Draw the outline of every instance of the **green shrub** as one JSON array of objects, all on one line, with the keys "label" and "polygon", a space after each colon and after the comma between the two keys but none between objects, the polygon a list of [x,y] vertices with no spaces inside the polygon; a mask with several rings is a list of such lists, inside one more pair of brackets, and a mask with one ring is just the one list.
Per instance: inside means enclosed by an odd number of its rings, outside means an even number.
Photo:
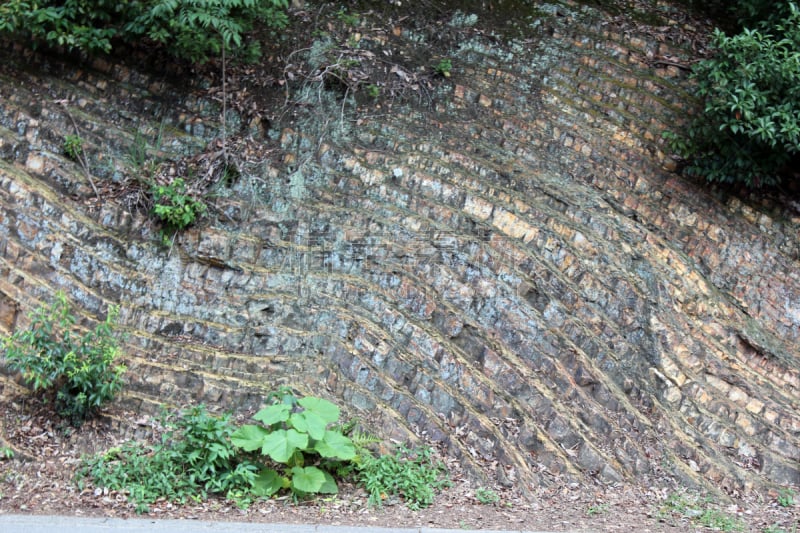
[{"label": "green shrub", "polygon": [[[272,497],[287,488],[295,499],[315,494],[337,494],[337,480],[353,475],[370,493],[370,504],[379,505],[384,497],[395,495],[404,498],[410,508],[417,509],[430,505],[437,490],[449,485],[444,464],[433,461],[431,449],[399,447],[394,455],[375,457],[364,448],[378,440],[374,437],[357,431],[348,437],[356,424],[339,424],[340,409],[329,401],[314,397],[297,398],[286,388],[267,397],[269,405],[255,414],[253,418],[260,423],[234,427],[228,415],[220,417],[209,415],[203,406],[188,409],[175,416],[164,416],[165,431],[159,443],[151,446],[129,443],[92,457],[84,458],[78,473],[79,489],[89,479],[96,488],[106,488],[124,493],[140,513],[158,499],[182,503],[203,500],[212,494],[222,495],[244,508],[255,498]],[[486,498],[497,497],[487,493]]]},{"label": "green shrub", "polygon": [[296,498],[311,494],[335,494],[339,490],[333,474],[340,470],[343,462],[351,461],[356,455],[355,447],[351,439],[344,435],[340,427],[336,427],[340,414],[339,407],[324,399],[313,397],[295,398],[292,394],[284,393],[276,396],[273,403],[254,415],[253,419],[262,423],[258,425],[244,425],[230,437],[235,446],[249,452],[257,452],[265,459],[269,458],[270,464],[261,469],[253,485],[254,493],[259,496],[271,496],[282,489],[290,489]]},{"label": "green shrub", "polygon": [[244,52],[251,57],[258,55],[257,43],[246,44],[243,39],[245,33],[251,31],[256,23],[275,29],[282,29],[289,23],[285,11],[288,6],[288,0],[152,0],[146,3],[147,8],[127,22],[123,28],[123,36],[128,38],[145,37],[164,45],[173,55],[197,62],[203,62],[221,53],[223,45],[234,52]]},{"label": "green shrub", "polygon": [[176,416],[165,416],[163,420],[166,430],[159,443],[153,446],[145,446],[139,443],[130,443],[93,457],[84,458],[78,476],[80,480],[91,479],[94,486],[127,493],[128,500],[136,505],[137,512],[147,511],[149,505],[161,498],[183,504],[192,501],[205,500],[209,494],[219,494],[244,507],[250,502],[250,494],[257,470],[256,465],[239,456],[230,439],[234,429],[229,415],[215,416],[209,414],[204,405],[185,409]]},{"label": "green shrub", "polygon": [[778,504],[783,507],[790,507],[795,505],[795,498],[796,494],[794,490],[787,488],[783,489],[780,489],[778,494],[777,501]]},{"label": "green shrub", "polygon": [[483,487],[479,487],[475,492],[476,499],[482,504],[486,505],[495,504],[500,501],[500,497],[494,490],[487,488]]},{"label": "green shrub", "polygon": [[2,339],[6,359],[10,370],[21,372],[26,383],[36,391],[54,390],[56,394],[57,410],[74,423],[79,423],[90,415],[103,404],[113,399],[123,386],[122,376],[126,369],[117,363],[119,348],[113,332],[114,323],[118,315],[118,308],[111,306],[105,320],[93,330],[80,337],[72,330],[76,320],[71,311],[65,295],[59,291],[51,306],[41,306],[30,314],[31,324],[27,330],[19,331]]},{"label": "green shrub", "polygon": [[728,7],[736,18],[741,28],[753,27],[765,22],[774,26],[778,24],[789,17],[791,13],[791,9],[790,2],[783,0],[739,0]]},{"label": "green shrub", "polygon": [[432,505],[436,491],[451,485],[444,464],[433,460],[431,448],[425,447],[410,449],[405,446],[399,446],[394,455],[384,455],[376,457],[367,454],[356,466],[356,478],[370,494],[369,504],[380,507],[384,498],[395,495],[401,497],[410,509],[415,510]]},{"label": "green shrub", "polygon": [[111,39],[119,34],[118,24],[138,2],[123,1],[119,2],[104,0],[68,0],[61,2],[49,0],[40,3],[23,0],[9,0],[0,4],[0,32],[20,35],[51,46],[61,46],[71,50],[75,49],[91,52],[101,51],[106,52],[111,51]]},{"label": "green shrub", "polygon": [[742,182],[752,187],[775,184],[780,180],[780,175],[800,153],[800,10],[795,3],[785,1],[786,18],[759,23],[757,29],[745,29],[737,35],[729,36],[719,30],[714,32],[713,45],[716,49],[715,56],[698,64],[692,74],[697,83],[697,93],[704,102],[703,113],[690,125],[686,139],[673,138],[672,148],[688,160],[687,173],[716,182]]},{"label": "green shrub", "polygon": [[185,184],[182,178],[177,178],[167,185],[155,185],[152,190],[153,197],[155,203],[153,209],[154,213],[171,231],[184,229],[194,223],[206,210],[206,204],[187,193]]},{"label": "green shrub", "polygon": [[434,69],[437,74],[447,78],[451,77],[452,65],[452,61],[447,58],[440,60],[437,64]]},{"label": "green shrub", "polygon": [[144,38],[163,45],[174,56],[200,62],[220,53],[223,45],[233,52],[246,52],[251,55],[257,51],[257,45],[245,43],[244,34],[257,25],[277,29],[285,27],[288,21],[285,11],[289,0],[151,0],[139,1],[79,0],[31,2],[27,0],[8,0],[0,4],[0,32],[19,36],[49,45],[88,52],[110,52],[115,37],[134,44]]},{"label": "green shrub", "polygon": [[83,140],[79,135],[65,135],[65,138],[62,149],[64,154],[70,159],[77,162],[83,153]]},{"label": "green shrub", "polygon": [[229,415],[218,417],[209,415],[203,406],[187,409],[175,417],[164,417],[166,430],[159,444],[152,446],[130,443],[97,456],[84,459],[79,475],[80,480],[91,479],[94,486],[125,492],[141,513],[159,498],[180,503],[206,498],[210,494],[219,494],[245,507],[255,497],[270,497],[283,489],[290,489],[295,497],[321,493],[336,493],[338,488],[333,475],[348,470],[340,468],[355,457],[354,443],[333,425],[339,419],[339,408],[328,401],[313,397],[297,398],[285,392],[272,396],[276,401],[253,416],[262,424],[236,427],[231,423]]}]

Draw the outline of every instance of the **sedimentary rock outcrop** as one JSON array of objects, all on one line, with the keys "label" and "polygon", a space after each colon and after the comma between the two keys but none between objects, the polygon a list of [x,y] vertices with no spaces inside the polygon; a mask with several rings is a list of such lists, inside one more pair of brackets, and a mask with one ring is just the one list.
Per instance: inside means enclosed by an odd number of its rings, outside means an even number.
[{"label": "sedimentary rock outcrop", "polygon": [[[238,184],[221,192],[210,220],[177,236],[171,248],[163,247],[151,220],[112,197],[98,203],[81,169],[60,155],[64,136],[77,127],[95,148],[94,181],[115,180],[115,158],[124,158],[138,131],[162,132],[165,151],[191,154],[217,135],[216,107],[174,85],[104,62],[78,67],[29,53],[20,60],[4,57],[0,80],[0,321],[6,331],[24,322],[24,312],[60,288],[92,319],[119,302],[130,371],[125,401],[148,411],[163,403],[205,402],[240,409],[258,407],[264,394],[281,384],[339,400],[388,436],[428,435],[475,469],[523,487],[550,481],[554,475],[614,482],[664,471],[691,482],[737,490],[798,482],[800,444],[800,275],[797,213],[757,208],[714,194],[671,173],[661,133],[684,119],[692,105],[683,71],[647,59],[684,53],[646,33],[622,28],[573,7],[552,16],[543,38],[503,43],[474,38],[451,52],[458,74],[440,90],[433,110],[413,107],[362,121],[340,137],[297,124],[279,132],[284,161],[245,168]],[[18,390],[9,376],[2,379],[5,394]]]}]

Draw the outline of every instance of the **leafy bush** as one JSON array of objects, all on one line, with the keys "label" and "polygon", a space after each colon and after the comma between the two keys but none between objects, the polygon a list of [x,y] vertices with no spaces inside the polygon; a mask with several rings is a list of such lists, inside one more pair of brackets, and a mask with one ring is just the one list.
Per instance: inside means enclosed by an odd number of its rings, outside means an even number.
[{"label": "leafy bush", "polygon": [[[673,138],[672,148],[689,161],[687,172],[717,182],[743,182],[753,187],[778,183],[781,173],[800,152],[800,10],[794,2],[784,2],[786,18],[761,22],[756,29],[745,29],[737,35],[729,36],[717,29],[714,34],[713,44],[717,51],[715,56],[698,64],[692,73],[697,82],[697,93],[705,102],[703,114],[689,126],[687,139]],[[744,1],[752,6],[754,14],[762,2]],[[774,7],[775,12],[783,12],[782,8]]]},{"label": "leafy bush", "polygon": [[356,465],[357,479],[369,493],[369,504],[380,506],[384,498],[394,495],[403,498],[410,509],[417,510],[433,503],[435,492],[451,485],[444,464],[433,460],[431,448],[425,447],[410,449],[405,446],[399,446],[394,455],[384,455],[376,457],[369,455],[365,457]]},{"label": "leafy bush", "polygon": [[728,7],[734,16],[736,16],[739,24],[742,28],[752,27],[764,22],[774,25],[779,24],[781,20],[787,19],[791,13],[791,3],[784,0],[739,0]]},{"label": "leafy bush", "polygon": [[264,458],[269,458],[274,468],[267,466],[261,469],[253,485],[254,493],[259,496],[270,496],[285,488],[290,489],[296,498],[311,494],[334,494],[338,492],[338,487],[333,475],[340,467],[341,463],[354,459],[356,455],[354,443],[334,424],[339,420],[340,410],[336,405],[324,399],[313,397],[296,398],[292,395],[284,393],[276,396],[274,403],[256,413],[253,417],[261,425],[244,425],[231,436],[232,443],[248,452],[258,451]]},{"label": "leafy bush", "polygon": [[149,505],[160,499],[181,503],[203,500],[212,494],[222,495],[244,508],[255,498],[270,497],[287,488],[295,499],[316,494],[334,494],[338,492],[337,480],[353,475],[370,493],[370,504],[377,505],[388,495],[398,495],[405,499],[409,507],[416,510],[432,503],[435,491],[449,485],[444,465],[433,461],[430,448],[409,449],[399,446],[395,455],[375,457],[365,449],[366,445],[377,442],[376,438],[357,431],[348,436],[355,424],[339,425],[340,409],[330,401],[314,397],[296,398],[287,388],[269,396],[269,405],[255,414],[253,418],[260,423],[234,427],[229,415],[219,417],[210,415],[202,405],[162,419],[166,430],[158,444],[151,446],[129,443],[93,457],[85,458],[78,473],[79,487],[88,479],[96,486],[126,493],[138,512],[146,511]]},{"label": "leafy bush", "polygon": [[153,210],[156,216],[165,223],[169,230],[179,230],[184,229],[194,223],[206,210],[206,205],[201,201],[188,194],[183,179],[179,178],[166,185],[155,185],[152,190],[155,203]]},{"label": "leafy bush", "polygon": [[48,0],[40,3],[23,0],[9,0],[0,4],[0,32],[20,35],[29,37],[35,42],[42,42],[52,46],[62,46],[68,49],[76,49],[91,52],[101,51],[106,52],[111,51],[111,40],[119,34],[118,22],[138,3],[128,1],[118,2],[103,0],[67,0],[63,2]]},{"label": "leafy bush", "polygon": [[288,6],[288,0],[151,0],[145,9],[123,26],[123,35],[129,37],[143,36],[163,45],[174,55],[196,62],[204,62],[211,56],[219,55],[224,47],[233,51],[244,52],[251,57],[259,55],[256,42],[246,46],[242,38],[246,32],[251,31],[256,23],[275,29],[282,29],[289,23],[285,11]]},{"label": "leafy bush", "polygon": [[229,415],[215,416],[209,414],[204,405],[183,410],[177,417],[163,417],[166,430],[157,446],[145,446],[139,443],[128,443],[98,456],[85,458],[77,476],[82,479],[90,478],[95,486],[127,493],[130,501],[136,504],[137,512],[147,511],[149,505],[161,498],[180,503],[203,500],[210,494],[219,494],[244,507],[250,502],[250,492],[257,470],[257,466],[239,456],[230,439],[234,429]]},{"label": "leafy bush", "polygon": [[21,372],[24,379],[36,391],[45,390],[55,390],[58,411],[63,415],[70,418],[73,423],[79,423],[90,415],[103,404],[113,399],[123,386],[122,376],[127,368],[116,363],[120,351],[112,329],[118,314],[118,307],[110,307],[105,321],[79,338],[72,329],[76,321],[64,294],[59,292],[50,306],[42,306],[30,314],[31,324],[27,330],[19,331],[1,340],[10,370]]},{"label": "leafy bush", "polygon": [[77,162],[83,153],[83,140],[80,136],[74,135],[66,135],[62,149],[64,154],[70,159]]},{"label": "leafy bush", "polygon": [[88,52],[110,52],[115,38],[134,43],[146,38],[163,45],[174,56],[200,62],[220,53],[223,46],[235,52],[257,53],[257,46],[245,44],[243,36],[257,24],[275,29],[284,28],[288,22],[285,11],[289,0],[149,0],[141,1],[78,0],[31,2],[27,0],[8,0],[0,4],[0,33],[7,33],[29,38],[36,42]]}]

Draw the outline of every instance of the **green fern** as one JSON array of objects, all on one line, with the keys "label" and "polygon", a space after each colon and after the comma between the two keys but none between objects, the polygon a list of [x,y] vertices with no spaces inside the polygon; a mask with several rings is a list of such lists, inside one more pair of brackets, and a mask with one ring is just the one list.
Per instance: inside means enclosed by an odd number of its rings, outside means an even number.
[{"label": "green fern", "polygon": [[365,448],[371,444],[377,443],[381,442],[381,439],[374,435],[369,433],[364,432],[360,430],[356,430],[349,433],[347,433],[349,437],[358,450]]}]

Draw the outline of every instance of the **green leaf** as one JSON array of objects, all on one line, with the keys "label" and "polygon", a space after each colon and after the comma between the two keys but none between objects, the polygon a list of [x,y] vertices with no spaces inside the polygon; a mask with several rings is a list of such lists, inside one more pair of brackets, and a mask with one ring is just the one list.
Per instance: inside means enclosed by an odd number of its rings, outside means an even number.
[{"label": "green leaf", "polygon": [[347,437],[336,431],[327,430],[324,434],[323,439],[319,440],[314,446],[314,450],[318,452],[322,457],[331,458],[337,458],[343,460],[349,460],[355,458],[355,448],[351,440]]},{"label": "green leaf", "polygon": [[322,471],[324,476],[325,476],[325,480],[321,487],[319,488],[318,493],[325,494],[338,494],[338,486],[334,478],[330,473],[326,471]]},{"label": "green leaf", "polygon": [[327,424],[327,422],[316,413],[309,411],[302,411],[304,412],[295,413],[291,415],[289,422],[294,428],[301,432],[308,433],[312,439],[319,440],[323,438]]},{"label": "green leaf", "polygon": [[259,421],[268,426],[281,422],[285,422],[289,419],[291,408],[291,406],[286,404],[276,404],[267,407],[254,414],[253,419]]},{"label": "green leaf", "polygon": [[230,437],[233,445],[246,451],[255,451],[263,446],[266,438],[270,432],[261,426],[251,425],[244,425],[234,432]]},{"label": "green leaf", "polygon": [[305,449],[308,445],[308,435],[300,433],[293,429],[287,430],[280,429],[272,432],[263,439],[262,454],[267,455],[275,462],[286,464],[293,455],[296,449]]},{"label": "green leaf", "polygon": [[267,497],[271,496],[283,488],[285,479],[280,476],[277,471],[267,468],[263,468],[253,482],[253,492],[256,496]]},{"label": "green leaf", "polygon": [[331,402],[321,398],[311,397],[305,397],[298,400],[298,404],[304,408],[308,412],[314,413],[327,423],[332,423],[338,420],[340,413],[340,408]]},{"label": "green leaf", "polygon": [[292,489],[304,493],[318,493],[325,483],[326,479],[323,471],[318,468],[313,466],[307,467],[293,467],[291,470],[292,477],[291,482]]}]

